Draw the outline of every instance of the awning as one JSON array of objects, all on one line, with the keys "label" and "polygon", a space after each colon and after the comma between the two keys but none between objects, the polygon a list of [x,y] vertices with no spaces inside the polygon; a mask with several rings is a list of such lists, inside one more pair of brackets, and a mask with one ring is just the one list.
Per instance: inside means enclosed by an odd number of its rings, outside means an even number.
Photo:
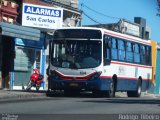
[{"label": "awning", "polygon": [[0,22],[0,35],[12,37],[18,38],[31,40],[38,41],[40,40],[40,32],[41,34],[40,30],[26,27],[13,24],[8,23]]}]

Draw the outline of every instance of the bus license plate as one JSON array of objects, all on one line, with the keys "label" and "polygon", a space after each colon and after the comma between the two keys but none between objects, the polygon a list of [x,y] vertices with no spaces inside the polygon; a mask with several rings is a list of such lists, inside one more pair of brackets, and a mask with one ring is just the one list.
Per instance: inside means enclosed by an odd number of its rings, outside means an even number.
[{"label": "bus license plate", "polygon": [[74,87],[78,87],[79,86],[78,83],[70,83],[69,86]]}]

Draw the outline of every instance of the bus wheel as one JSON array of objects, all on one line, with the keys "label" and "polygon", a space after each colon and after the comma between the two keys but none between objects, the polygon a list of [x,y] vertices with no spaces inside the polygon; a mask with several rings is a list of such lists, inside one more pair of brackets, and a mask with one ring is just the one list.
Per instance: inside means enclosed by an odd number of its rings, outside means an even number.
[{"label": "bus wheel", "polygon": [[110,84],[110,89],[111,90],[107,91],[107,96],[110,97],[115,97],[115,82],[112,78],[112,82]]},{"label": "bus wheel", "polygon": [[136,91],[127,91],[127,96],[130,97],[140,97],[141,96],[142,88],[142,83],[140,79],[139,78],[137,85]]}]

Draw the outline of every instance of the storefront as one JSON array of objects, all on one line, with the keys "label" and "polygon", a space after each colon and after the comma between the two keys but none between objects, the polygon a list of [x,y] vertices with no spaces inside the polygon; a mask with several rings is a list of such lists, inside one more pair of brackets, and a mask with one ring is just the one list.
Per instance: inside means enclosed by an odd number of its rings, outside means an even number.
[{"label": "storefront", "polygon": [[[58,7],[52,7],[40,5],[36,5],[27,3],[23,3],[22,8],[22,12],[21,25],[23,26],[18,26],[18,25],[0,22],[0,31],[2,38],[2,51],[0,54],[2,54],[1,63],[1,69],[0,67],[2,79],[0,82],[0,84],[3,84],[1,88],[16,89],[20,89],[25,88],[22,86],[26,86],[28,81],[29,81],[29,77],[32,72],[32,69],[36,67],[36,68],[40,69],[41,73],[44,74],[44,80],[48,79],[47,78],[45,74],[45,69],[47,68],[47,64],[46,62],[48,57],[45,54],[44,46],[45,36],[42,32],[43,31],[47,32],[53,30],[57,28],[61,28],[63,25],[63,9]],[[48,86],[44,85],[43,84],[43,88]],[[47,12],[42,12],[45,10]]]},{"label": "storefront", "polygon": [[41,70],[41,73],[44,74],[44,69],[41,69],[45,65],[43,64],[44,54],[42,54],[44,50],[44,46],[45,35],[41,33],[41,31],[36,29],[25,27],[20,26],[12,24],[0,22],[1,33],[0,46],[0,84],[0,88],[15,89],[22,89],[22,86],[27,84],[28,80],[33,68],[37,67],[37,68]]},{"label": "storefront", "polygon": [[31,74],[33,72],[33,68],[36,68],[40,70],[43,75],[44,73],[43,66],[43,62],[44,56],[40,53],[43,53],[43,45],[44,39],[39,39],[41,40],[37,42],[37,41],[26,40],[24,39],[15,38],[15,51],[14,68],[14,73],[12,73],[12,80],[11,78],[13,89],[21,89],[26,88],[27,85]]}]

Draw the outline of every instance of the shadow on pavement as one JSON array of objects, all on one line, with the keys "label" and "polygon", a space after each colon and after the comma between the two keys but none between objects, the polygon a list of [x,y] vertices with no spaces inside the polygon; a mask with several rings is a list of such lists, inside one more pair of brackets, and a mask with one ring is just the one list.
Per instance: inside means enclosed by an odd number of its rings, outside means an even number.
[{"label": "shadow on pavement", "polygon": [[[32,90],[10,90],[11,92],[22,92],[35,93],[46,93],[46,91],[44,90],[38,90],[40,91]],[[9,90],[8,90],[8,91],[9,91]]]},{"label": "shadow on pavement", "polygon": [[86,102],[101,103],[112,103],[117,104],[121,103],[122,104],[158,104],[159,108],[160,106],[160,99],[153,99],[149,98],[151,99],[136,98],[118,98],[112,99],[114,98],[108,98],[110,99],[102,100],[87,100],[82,102]]}]

